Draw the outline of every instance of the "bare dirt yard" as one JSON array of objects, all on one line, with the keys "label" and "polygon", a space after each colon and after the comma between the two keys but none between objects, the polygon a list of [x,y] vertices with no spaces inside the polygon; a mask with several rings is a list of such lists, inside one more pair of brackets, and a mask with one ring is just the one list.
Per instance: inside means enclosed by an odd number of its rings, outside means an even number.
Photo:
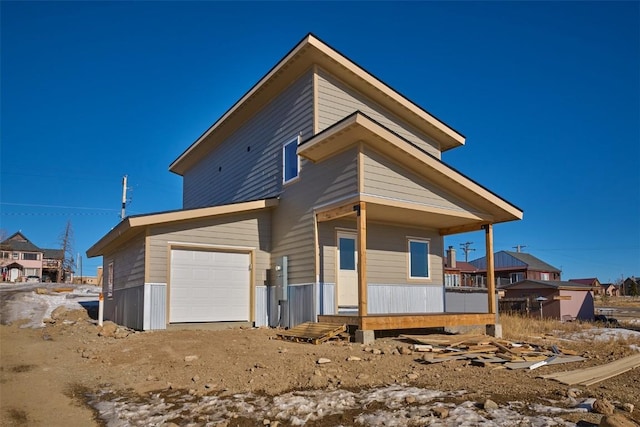
[{"label": "bare dirt yard", "polygon": [[621,425],[639,425],[640,413],[640,367],[590,386],[569,386],[537,376],[605,364],[637,352],[640,338],[628,335],[599,341],[597,331],[589,338],[570,338],[575,331],[532,334],[525,341],[547,346],[556,344],[584,356],[585,361],[541,367],[535,370],[507,370],[499,365],[475,366],[465,359],[434,364],[423,363],[422,354],[408,351],[411,344],[398,336],[383,337],[369,347],[339,339],[318,345],[276,339],[276,329],[174,330],[137,333],[120,328],[99,328],[86,310],[68,306],[44,313],[44,327],[28,327],[33,319],[9,319],[25,312],[10,307],[19,294],[6,292],[2,299],[2,324],[0,328],[0,426],[180,425],[246,426],[253,425],[462,425],[599,425],[604,415],[593,409],[596,401],[609,402]]}]

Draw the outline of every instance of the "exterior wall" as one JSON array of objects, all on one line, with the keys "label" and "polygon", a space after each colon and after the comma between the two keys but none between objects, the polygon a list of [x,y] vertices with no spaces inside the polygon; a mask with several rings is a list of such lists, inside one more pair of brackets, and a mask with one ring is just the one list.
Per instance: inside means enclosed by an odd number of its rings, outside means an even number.
[{"label": "exterior wall", "polygon": [[559,292],[560,296],[567,296],[571,298],[570,300],[565,300],[559,301],[561,306],[560,313],[560,318],[565,315],[569,315],[573,318],[580,320],[594,320],[594,311],[595,313],[593,294],[589,291],[583,291],[561,290]]},{"label": "exterior wall", "polygon": [[314,206],[318,206],[350,196],[357,195],[357,149],[353,148],[337,155],[327,161],[316,164],[309,162],[303,162],[299,178],[284,187],[280,198],[279,205],[273,213],[273,239],[274,245],[272,253],[274,257],[288,256],[289,262],[288,280],[291,285],[311,284],[316,282],[315,272],[314,229]]},{"label": "exterior wall", "polygon": [[439,144],[390,113],[386,110],[331,76],[323,70],[319,70],[317,76],[317,88],[318,96],[317,100],[318,132],[324,130],[354,112],[359,110],[435,157],[440,158],[441,154]]},{"label": "exterior wall", "polygon": [[424,205],[456,211],[468,211],[473,212],[477,210],[453,196],[443,191],[426,180],[408,171],[404,168],[372,150],[364,149],[364,193],[397,200],[418,203]]},{"label": "exterior wall", "polygon": [[[113,291],[143,285],[145,281],[145,238],[144,233],[140,233],[103,257],[103,267],[105,272],[109,272],[109,264],[113,261]],[[105,279],[103,285],[103,292],[105,296],[105,304],[106,304],[108,292],[108,280]]]},{"label": "exterior wall", "polygon": [[148,260],[149,268],[147,282],[162,283],[169,283],[170,245],[180,246],[180,242],[185,246],[209,245],[212,249],[222,246],[255,248],[254,271],[254,285],[265,285],[268,279],[267,272],[270,266],[271,232],[271,213],[268,209],[200,220],[152,227],[149,231],[149,249]]},{"label": "exterior wall", "polygon": [[303,138],[310,137],[313,131],[313,104],[312,73],[308,72],[295,82],[246,123],[185,173],[183,179],[183,205],[184,209],[226,204],[241,201],[255,200],[275,196],[280,192],[282,184],[282,145],[301,134]]}]

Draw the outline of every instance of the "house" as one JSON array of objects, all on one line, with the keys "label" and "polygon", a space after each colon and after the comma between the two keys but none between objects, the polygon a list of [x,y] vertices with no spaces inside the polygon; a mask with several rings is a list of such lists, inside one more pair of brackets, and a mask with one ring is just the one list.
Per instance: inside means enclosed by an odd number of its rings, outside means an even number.
[{"label": "house", "polygon": [[631,276],[624,280],[622,284],[622,290],[621,294],[625,296],[636,296],[640,295],[640,278],[635,276]]},{"label": "house", "polygon": [[454,325],[495,325],[496,317],[494,289],[489,289],[484,312],[451,313],[446,310],[443,265],[443,236],[484,229],[487,249],[493,246],[493,224],[521,219],[523,211],[441,161],[441,153],[464,145],[464,136],[388,86],[310,33],[300,42],[168,167],[183,178],[183,206],[180,210],[127,217],[86,251],[89,257],[103,256],[106,318],[137,329],[162,329],[176,324],[200,322],[249,322],[256,325],[293,325],[306,321],[345,323],[357,327],[363,340],[376,330]]},{"label": "house", "polygon": [[615,297],[620,296],[620,288],[621,287],[616,284],[612,283],[605,283],[601,284],[600,294],[603,296]]},{"label": "house", "polygon": [[591,287],[594,296],[602,295],[603,293],[603,289],[602,285],[597,278],[586,278],[582,279],[572,279],[568,280],[571,282],[578,283]]},{"label": "house", "polygon": [[[0,271],[2,274],[2,280],[9,282],[18,282],[25,281],[28,276],[36,276],[44,281],[58,281],[58,277],[63,256],[62,250],[54,249],[41,249],[34,244],[21,232],[16,232],[0,243]],[[69,271],[66,275],[70,277]]]},{"label": "house", "polygon": [[530,311],[529,315],[562,320],[583,320],[592,321],[594,317],[594,300],[591,286],[568,281],[549,281],[525,279],[521,281],[509,284],[502,287],[505,293],[505,299],[509,301],[524,300]]},{"label": "house", "polygon": [[[561,271],[545,262],[530,254],[522,252],[503,251],[495,252],[494,261],[495,277],[501,285],[518,282],[527,279],[549,281],[558,281],[561,277]],[[486,257],[482,257],[469,262],[484,273],[487,268],[487,262]]]}]

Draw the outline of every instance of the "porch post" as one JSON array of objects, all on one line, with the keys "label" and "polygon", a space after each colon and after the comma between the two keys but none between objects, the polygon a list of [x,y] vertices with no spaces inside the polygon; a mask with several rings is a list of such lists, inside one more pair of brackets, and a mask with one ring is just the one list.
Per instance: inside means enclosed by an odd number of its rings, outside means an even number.
[{"label": "porch post", "polygon": [[483,226],[485,231],[486,247],[486,257],[487,279],[488,303],[488,312],[491,314],[496,314],[496,307],[495,294],[496,290],[495,283],[494,262],[493,243],[493,237],[492,224],[487,224]]},{"label": "porch post", "polygon": [[[357,210],[357,223],[358,245],[358,313],[360,317],[367,316],[367,288],[366,265],[366,248],[367,236],[366,213],[366,203],[361,201]],[[360,329],[362,325],[362,321],[360,319]]]}]

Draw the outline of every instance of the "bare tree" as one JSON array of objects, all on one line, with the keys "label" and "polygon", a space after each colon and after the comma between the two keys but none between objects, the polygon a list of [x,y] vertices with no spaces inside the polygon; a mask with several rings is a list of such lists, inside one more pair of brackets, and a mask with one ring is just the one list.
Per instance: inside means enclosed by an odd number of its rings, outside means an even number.
[{"label": "bare tree", "polygon": [[66,276],[74,270],[75,263],[73,253],[73,232],[70,221],[68,221],[64,230],[59,239],[61,251],[61,258],[58,270],[58,281],[66,282],[67,278]]}]

